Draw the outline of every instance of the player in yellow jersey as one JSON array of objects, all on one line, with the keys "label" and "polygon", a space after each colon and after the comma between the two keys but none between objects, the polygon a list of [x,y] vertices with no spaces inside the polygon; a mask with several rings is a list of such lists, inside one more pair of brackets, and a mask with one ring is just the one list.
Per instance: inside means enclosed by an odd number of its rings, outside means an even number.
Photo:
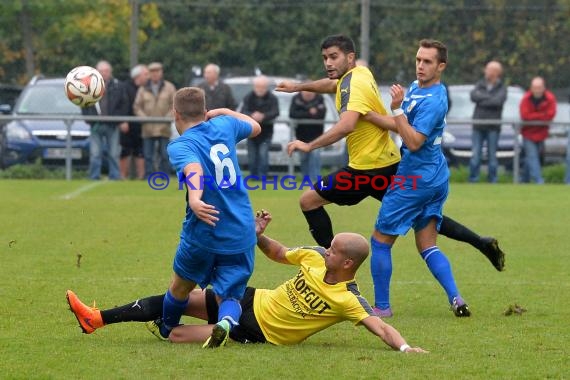
[{"label": "player in yellow jersey", "polygon": [[[369,196],[381,201],[389,186],[400,185],[394,181],[413,181],[413,178],[392,178],[396,174],[401,155],[389,135],[390,122],[382,123],[381,117],[389,118],[378,92],[377,84],[370,70],[363,66],[356,66],[356,55],[354,43],[351,39],[343,35],[334,35],[326,38],[321,45],[322,58],[328,77],[313,82],[297,83],[286,81],[279,84],[275,90],[286,92],[310,91],[321,93],[335,93],[337,110],[341,119],[330,129],[314,140],[308,143],[296,140],[289,143],[287,152],[291,155],[296,150],[307,152],[330,145],[346,137],[349,160],[348,166],[323,177],[321,181],[315,184],[313,189],[306,190],[301,196],[300,205],[312,235],[320,246],[329,247],[333,236],[331,219],[323,206],[332,203],[343,206],[355,205]],[[450,238],[468,243],[481,251],[500,272],[504,269],[504,255],[494,238],[482,237],[448,217],[443,216],[440,233]]]},{"label": "player in yellow jersey", "polygon": [[[273,290],[248,288],[241,302],[243,311],[239,323],[230,333],[231,340],[243,343],[271,343],[277,345],[288,345],[300,343],[312,335],[342,321],[349,321],[357,325],[362,325],[394,349],[404,352],[426,352],[422,348],[409,346],[397,330],[379,318],[365,299],[360,295],[355,278],[356,271],[368,255],[369,247],[367,240],[363,236],[352,233],[340,233],[334,237],[331,247],[325,250],[321,247],[300,247],[290,249],[263,234],[272,216],[263,210],[256,217],[257,245],[267,257],[277,262],[300,267],[297,275]],[[72,291],[68,291],[67,296],[71,308],[85,333],[90,333],[107,324],[130,321],[148,321],[161,316],[162,307],[161,296],[148,297],[113,309],[100,311],[83,304]],[[168,337],[170,341],[179,343],[188,342],[202,342],[212,333],[212,329],[217,320],[218,306],[212,291],[193,290],[190,294],[190,301],[185,314],[209,321],[208,325],[182,325],[174,328]],[[156,321],[147,325],[160,338]]]}]

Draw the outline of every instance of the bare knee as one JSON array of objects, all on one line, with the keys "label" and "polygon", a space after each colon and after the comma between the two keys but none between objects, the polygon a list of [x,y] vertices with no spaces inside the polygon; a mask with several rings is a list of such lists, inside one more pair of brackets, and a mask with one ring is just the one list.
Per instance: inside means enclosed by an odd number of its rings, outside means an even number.
[{"label": "bare knee", "polygon": [[323,198],[314,190],[306,190],[301,196],[299,201],[300,207],[302,211],[308,211],[316,209],[324,205],[330,203]]}]

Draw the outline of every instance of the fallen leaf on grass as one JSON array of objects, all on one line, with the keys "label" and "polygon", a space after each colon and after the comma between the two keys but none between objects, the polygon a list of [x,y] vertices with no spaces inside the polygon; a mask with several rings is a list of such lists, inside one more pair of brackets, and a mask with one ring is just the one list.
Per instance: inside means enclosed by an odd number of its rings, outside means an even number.
[{"label": "fallen leaf on grass", "polygon": [[509,316],[514,314],[517,315],[521,315],[528,310],[519,305],[515,303],[515,304],[507,306],[509,307],[502,313],[506,316]]}]

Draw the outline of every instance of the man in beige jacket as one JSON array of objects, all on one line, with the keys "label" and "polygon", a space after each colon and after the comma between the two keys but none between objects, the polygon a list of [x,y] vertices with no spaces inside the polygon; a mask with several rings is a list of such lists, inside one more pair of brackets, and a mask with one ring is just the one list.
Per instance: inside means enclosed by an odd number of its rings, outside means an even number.
[{"label": "man in beige jacket", "polygon": [[[153,62],[148,67],[150,75],[150,79],[145,85],[140,87],[136,96],[133,108],[136,115],[143,117],[164,117],[171,116],[173,97],[176,91],[175,86],[170,82],[163,79],[163,68],[161,63]],[[170,169],[166,148],[171,135],[171,128],[170,123],[143,123],[142,128],[143,148],[143,152],[145,163],[145,179],[153,172],[157,170],[168,174],[171,170]],[[158,149],[158,163],[154,160],[156,149]]]}]

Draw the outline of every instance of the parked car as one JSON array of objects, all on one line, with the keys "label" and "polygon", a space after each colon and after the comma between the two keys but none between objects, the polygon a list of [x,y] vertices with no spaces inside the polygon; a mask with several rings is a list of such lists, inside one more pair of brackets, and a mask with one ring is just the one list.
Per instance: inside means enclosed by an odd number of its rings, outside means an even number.
[{"label": "parked car", "polygon": [[[289,162],[289,158],[286,150],[287,144],[290,140],[290,124],[289,111],[292,98],[294,94],[273,91],[273,93],[278,97],[280,114],[274,125],[274,132],[272,142],[269,151],[269,166],[275,168],[283,168],[287,166]],[[345,139],[343,139],[327,147],[321,148],[321,158],[322,166],[335,167],[340,167],[346,164]],[[252,90],[254,77],[235,77],[224,80],[231,87],[235,99],[239,103],[238,110],[240,109],[242,100],[247,93]],[[339,119],[333,99],[330,95],[325,95],[324,98],[327,111],[325,117],[325,131],[331,128]],[[241,167],[247,167],[247,141],[242,141],[237,146],[238,159]],[[289,80],[294,81],[296,79],[280,77],[270,77],[270,89],[274,89],[278,83],[284,80]],[[295,166],[299,166],[300,162],[297,153],[293,157]]]},{"label": "parked car", "polygon": [[22,90],[22,87],[17,85],[0,84],[0,113],[9,113],[11,109],[14,105],[16,101]]},{"label": "parked car", "polygon": [[[2,157],[4,166],[32,162],[40,158],[45,165],[54,166],[65,165],[67,132],[65,122],[58,120],[31,120],[14,120],[7,123],[3,131],[5,150]],[[64,78],[56,78],[48,79],[40,77],[34,77],[24,89],[20,95],[13,109],[13,115],[80,115],[80,108],[70,102],[64,92]],[[76,121],[71,125],[72,149],[71,153],[74,165],[87,166],[89,158],[89,144],[90,128],[84,121]]]},{"label": "parked car", "polygon": [[[452,105],[447,117],[447,126],[442,145],[447,156],[450,165],[468,165],[472,155],[472,123],[456,122],[453,120],[466,119],[472,119],[475,105],[470,98],[470,93],[475,85],[450,85],[449,89]],[[512,164],[514,155],[514,139],[515,133],[513,123],[503,123],[500,131],[497,153],[499,164],[512,168]],[[503,107],[502,120],[520,122],[519,105],[524,93],[520,87],[510,86],[507,89],[507,98]],[[487,149],[484,145],[482,161],[486,161],[487,153]]]},{"label": "parked car", "polygon": [[546,163],[559,163],[564,162],[566,156],[567,142],[570,125],[570,104],[566,102],[557,102],[557,110],[556,115],[553,121],[557,123],[563,123],[561,124],[551,125],[549,129],[549,135],[545,143],[545,156],[544,158]]},{"label": "parked car", "polygon": [[[467,165],[472,155],[471,146],[472,124],[458,123],[453,122],[453,119],[468,119],[472,117],[475,105],[470,98],[470,93],[474,85],[450,85],[449,89],[452,106],[447,118],[448,123],[443,141],[444,152],[448,153],[448,160],[451,165],[458,164]],[[519,87],[509,86],[507,90],[507,98],[503,108],[502,119],[509,122],[502,124],[497,155],[500,164],[505,165],[508,169],[513,167],[515,133],[512,121],[516,123],[520,122],[519,105],[525,91]],[[551,126],[549,136],[545,142],[544,158],[546,163],[560,162],[564,160],[566,152],[566,143],[567,129],[563,126]],[[558,103],[557,115],[554,121],[570,123],[569,105],[565,103]],[[486,146],[482,157],[486,160]],[[522,138],[519,134],[519,142],[522,146]]]}]

